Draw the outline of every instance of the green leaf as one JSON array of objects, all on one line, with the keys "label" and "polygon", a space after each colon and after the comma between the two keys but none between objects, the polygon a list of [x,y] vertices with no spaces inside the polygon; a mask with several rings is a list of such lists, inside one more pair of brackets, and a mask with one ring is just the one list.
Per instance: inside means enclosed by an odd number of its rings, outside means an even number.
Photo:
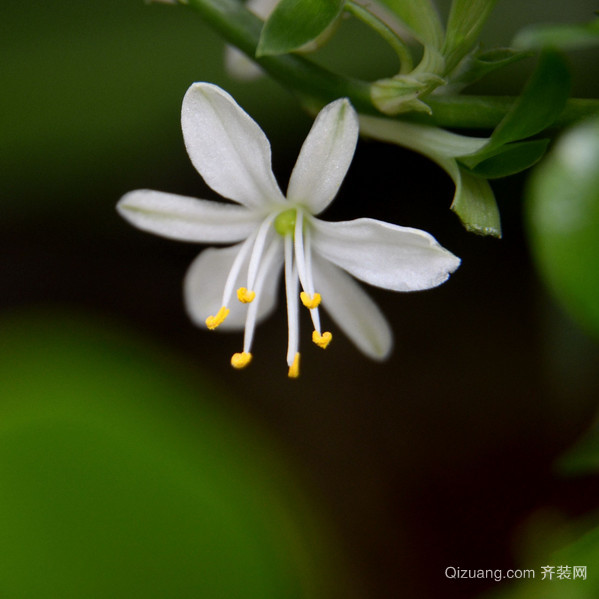
[{"label": "green leaf", "polygon": [[283,54],[299,50],[314,41],[320,36],[325,34],[335,23],[343,9],[344,0],[281,0],[264,25],[256,52],[256,57]]},{"label": "green leaf", "polygon": [[[473,174],[490,179],[505,177],[526,170],[535,164],[541,159],[545,152],[549,143],[550,139],[540,139],[531,141],[519,142],[503,145],[493,154],[481,161],[476,161],[475,166],[471,169]],[[461,161],[468,166],[468,159],[466,158]]]},{"label": "green leaf", "polygon": [[438,49],[441,47],[443,38],[443,27],[436,8],[431,0],[381,0],[381,3],[387,6],[403,23],[423,45],[430,45]]},{"label": "green leaf", "polygon": [[491,137],[491,145],[497,147],[506,143],[526,138],[536,134],[550,126],[563,110],[570,91],[570,74],[567,66],[562,56],[558,53],[551,51],[544,51],[541,56],[537,67],[523,93],[494,131]]},{"label": "green leaf", "polygon": [[446,58],[448,71],[451,71],[470,50],[475,43],[487,19],[497,0],[453,0],[449,15],[443,53]]},{"label": "green leaf", "polygon": [[527,27],[520,31],[513,40],[514,47],[522,49],[533,49],[554,48],[564,50],[571,50],[599,45],[599,18],[587,23],[569,24],[538,24]]},{"label": "green leaf", "polygon": [[487,145],[477,152],[461,159],[469,168],[473,168],[481,162],[496,154],[498,149],[511,142],[527,138],[538,133],[551,125],[563,110],[569,94],[570,84],[570,76],[566,63],[560,54],[547,50],[541,54],[538,65],[522,94],[495,129]]},{"label": "green leaf", "polygon": [[230,398],[220,395],[195,367],[188,371],[177,357],[98,314],[89,317],[46,309],[36,313],[12,311],[0,320],[0,505],[2,540],[0,547],[0,585],[3,598],[165,599],[217,598],[278,599],[285,597],[334,596],[343,577],[330,571],[330,559],[340,548],[331,546],[314,508],[276,445],[247,418],[239,417]]},{"label": "green leaf", "polygon": [[493,192],[487,180],[470,173],[460,167],[457,177],[453,177],[456,184],[456,191],[451,208],[459,217],[465,228],[470,232],[482,235],[488,235],[501,238],[501,228],[499,212]]},{"label": "green leaf", "polygon": [[528,230],[537,265],[547,284],[570,315],[589,333],[599,337],[599,116],[578,125],[562,137],[550,155],[533,173],[527,193]]},{"label": "green leaf", "polygon": [[498,48],[493,50],[482,53],[474,52],[466,56],[451,75],[450,80],[452,86],[457,85],[463,87],[471,84],[489,74],[497,70],[519,61],[532,55],[532,52],[517,51],[511,48]]}]

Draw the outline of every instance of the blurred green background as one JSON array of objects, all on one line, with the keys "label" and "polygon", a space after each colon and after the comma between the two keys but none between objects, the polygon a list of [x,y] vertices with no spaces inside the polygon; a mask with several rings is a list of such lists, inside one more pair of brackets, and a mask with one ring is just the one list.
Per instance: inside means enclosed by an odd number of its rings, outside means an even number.
[{"label": "blurred green background", "polygon": [[[310,122],[292,95],[267,79],[245,84],[232,80],[223,69],[223,43],[185,8],[125,0],[84,3],[3,0],[0,13],[0,596],[9,599],[116,597],[361,597],[476,597],[494,585],[492,581],[450,581],[442,574],[447,566],[514,568],[531,537],[542,547],[556,521],[580,520],[599,508],[599,485],[592,475],[570,479],[554,471],[553,464],[592,423],[599,395],[598,348],[553,300],[535,268],[523,223],[523,176],[497,182],[495,187],[503,217],[504,238],[500,241],[467,235],[448,208],[453,190],[447,176],[423,158],[393,146],[362,142],[339,198],[325,216],[333,220],[369,216],[428,230],[464,261],[447,285],[426,293],[401,295],[371,290],[393,325],[397,347],[385,364],[369,363],[340,334],[326,354],[306,346],[299,381],[288,381],[284,362],[286,327],[282,309],[258,329],[252,367],[233,373],[227,360],[241,345],[240,335],[211,335],[192,327],[183,310],[180,282],[200,247],[157,238],[132,229],[117,216],[114,204],[129,189],[152,188],[201,197],[215,197],[188,162],[179,126],[181,100],[190,82],[204,80],[223,86],[260,123],[272,141],[275,173],[284,186]],[[503,0],[483,34],[485,45],[507,45],[518,29],[532,22],[588,21],[597,3]],[[387,47],[350,21],[317,57],[341,70],[368,78],[391,73],[396,64]],[[598,97],[596,52],[571,53],[575,96]],[[476,93],[518,93],[533,65],[517,63],[496,80],[479,82]]]}]

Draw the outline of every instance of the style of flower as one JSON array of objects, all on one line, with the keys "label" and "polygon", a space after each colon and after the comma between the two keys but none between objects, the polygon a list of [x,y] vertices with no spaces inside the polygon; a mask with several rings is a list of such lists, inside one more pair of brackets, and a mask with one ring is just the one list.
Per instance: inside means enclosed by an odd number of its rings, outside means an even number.
[{"label": "style of flower", "polygon": [[220,195],[235,203],[191,198],[152,190],[139,190],[128,193],[118,202],[118,212],[135,227],[170,238],[189,242],[232,244],[228,247],[205,249],[193,262],[186,275],[184,285],[185,304],[192,321],[212,329],[244,329],[243,351],[234,354],[230,362],[236,368],[244,368],[252,359],[251,349],[256,324],[272,312],[276,304],[277,284],[283,269],[286,292],[288,328],[287,366],[290,378],[299,375],[299,328],[300,302],[309,311],[314,329],[311,337],[316,345],[326,349],[333,335],[321,327],[319,307],[325,307],[334,322],[365,355],[378,360],[388,356],[392,343],[392,332],[381,312],[350,275],[372,285],[396,291],[413,291],[435,287],[445,281],[461,262],[426,232],[366,218],[342,222],[328,222],[315,218],[334,200],[355,152],[359,127],[356,113],[346,98],[329,103],[318,115],[302,147],[284,197],[272,172],[270,143],[258,125],[223,89],[208,83],[194,83],[187,92],[182,105],[182,131],[190,159],[207,184]]}]

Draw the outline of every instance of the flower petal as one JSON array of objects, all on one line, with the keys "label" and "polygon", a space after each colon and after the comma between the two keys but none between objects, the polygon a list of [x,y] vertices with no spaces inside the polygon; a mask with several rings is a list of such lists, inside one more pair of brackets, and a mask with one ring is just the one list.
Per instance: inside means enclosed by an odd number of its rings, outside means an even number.
[{"label": "flower petal", "polygon": [[383,360],[389,355],[393,343],[391,330],[385,318],[378,307],[361,287],[347,274],[343,270],[315,255],[313,261],[315,285],[322,297],[322,304],[338,326],[357,347],[366,355],[374,359]]},{"label": "flower petal", "polygon": [[225,67],[228,74],[234,78],[243,81],[252,81],[265,74],[261,67],[242,52],[235,47],[231,46],[225,46]]},{"label": "flower petal", "polygon": [[236,242],[246,238],[259,225],[260,219],[258,215],[242,206],[192,198],[173,194],[150,190],[138,190],[125,194],[117,204],[117,210],[124,218],[139,229],[177,240],[205,243],[211,242],[226,243]]},{"label": "flower petal", "polygon": [[361,280],[376,286],[398,291],[412,291],[431,288],[443,283],[460,264],[460,259],[444,248],[429,234],[421,230],[395,225],[371,219],[359,219],[351,221],[330,223],[314,219],[313,247],[315,251]]},{"label": "flower petal", "polygon": [[[186,309],[192,321],[205,329],[205,321],[208,316],[215,315],[222,306],[222,297],[227,277],[242,244],[224,248],[210,248],[205,250],[196,258],[187,271],[184,282],[184,297]],[[263,320],[275,307],[277,295],[277,285],[282,264],[282,260],[277,260],[273,266],[271,271],[265,281],[261,294],[254,299],[258,304],[257,321]],[[230,311],[227,317],[217,330],[239,330],[244,328],[248,305],[240,303],[234,294],[228,306]],[[247,271],[249,259],[249,254],[241,269],[234,288],[238,288],[246,285]],[[274,242],[281,243],[277,238]]]},{"label": "flower petal", "polygon": [[231,96],[215,85],[204,83],[195,83],[188,90],[183,100],[182,113],[182,128],[186,147],[192,163],[210,187],[223,196],[250,207],[266,207],[276,203],[285,201],[272,172],[270,143],[258,125],[234,100]]},{"label": "flower petal", "polygon": [[348,99],[339,99],[325,106],[317,117],[303,145],[289,182],[287,196],[290,201],[301,203],[309,209],[313,215],[323,211],[336,195],[349,167],[355,151],[359,130],[358,118]]}]

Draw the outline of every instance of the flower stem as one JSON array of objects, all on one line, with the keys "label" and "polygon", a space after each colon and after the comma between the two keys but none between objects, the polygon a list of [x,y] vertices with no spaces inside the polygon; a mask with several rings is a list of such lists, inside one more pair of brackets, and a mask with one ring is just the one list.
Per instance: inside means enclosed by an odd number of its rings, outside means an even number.
[{"label": "flower stem", "polygon": [[386,41],[396,53],[400,61],[400,73],[405,73],[411,71],[413,67],[412,55],[404,42],[397,36],[395,32],[376,16],[363,7],[357,4],[351,0],[347,0],[344,7],[346,11],[352,14],[372,29]]},{"label": "flower stem", "polygon": [[[254,58],[263,23],[259,18],[245,8],[239,0],[188,0],[187,5],[201,16],[203,20],[229,43],[237,47],[260,65],[272,77],[284,86],[312,100],[313,105],[322,105],[340,97],[348,97],[358,112],[381,116],[380,112],[373,105],[370,96],[370,85],[366,82],[334,73],[301,56],[292,54]],[[402,115],[400,119],[444,127],[492,129],[501,121],[516,99],[512,97],[468,96],[433,96],[428,96],[427,101],[433,112],[432,116],[418,114]],[[564,126],[585,116],[599,112],[599,100],[571,99],[557,121],[555,126]]]}]

